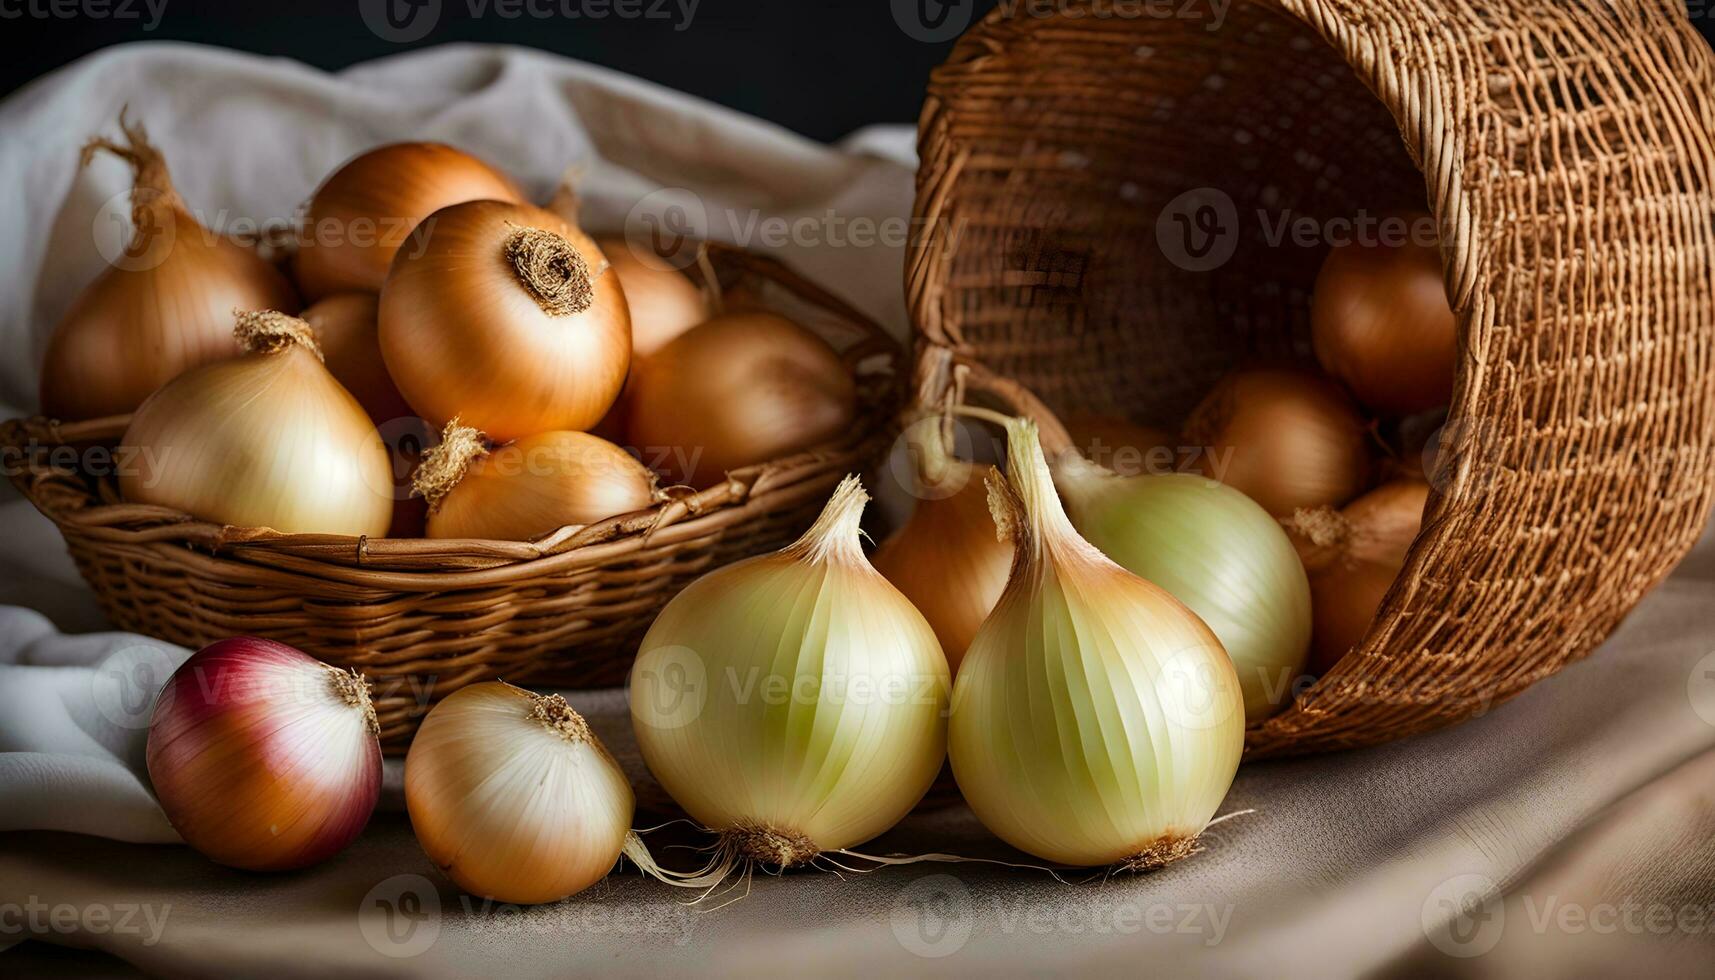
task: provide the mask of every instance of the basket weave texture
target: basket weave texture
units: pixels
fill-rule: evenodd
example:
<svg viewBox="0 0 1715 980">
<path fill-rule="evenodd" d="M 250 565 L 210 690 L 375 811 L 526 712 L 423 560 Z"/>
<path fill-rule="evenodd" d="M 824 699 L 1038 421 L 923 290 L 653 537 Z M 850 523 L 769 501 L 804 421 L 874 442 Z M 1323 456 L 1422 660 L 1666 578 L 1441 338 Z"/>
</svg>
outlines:
<svg viewBox="0 0 1715 980">
<path fill-rule="evenodd" d="M 872 463 L 891 443 L 899 405 L 902 350 L 879 325 L 770 258 L 710 245 L 710 267 L 725 289 L 738 289 L 832 341 L 859 380 L 859 420 L 837 440 L 787 458 L 732 472 L 725 482 L 697 493 L 681 489 L 653 508 L 583 527 L 569 527 L 533 542 L 351 538 L 215 525 L 176 511 L 120 501 L 113 477 L 86 472 L 105 457 L 81 449 L 119 440 L 127 418 L 61 425 L 43 419 L 11 420 L 0 426 L 0 443 L 13 484 L 59 527 L 77 566 L 115 626 L 195 648 L 238 633 L 283 641 L 335 665 L 357 668 L 371 681 L 385 749 L 401 751 L 430 707 L 464 685 L 496 678 L 520 682 L 591 688 L 624 682 L 638 641 L 662 605 L 699 574 L 724 563 L 783 547 L 809 527 L 839 479 Z"/>
<path fill-rule="evenodd" d="M 1220 26 L 1203 19 L 1113 15 L 1116 4 L 1006 5 L 967 33 L 932 79 L 921 121 L 917 216 L 928 229 L 906 272 L 922 377 L 949 358 L 995 376 L 988 399 L 1030 413 L 1100 412 L 1172 428 L 1225 370 L 1256 360 L 1309 360 L 1309 294 L 1326 249 L 1281 242 L 1281 218 L 1327 219 L 1426 205 L 1440 224 L 1447 286 L 1459 321 L 1460 362 L 1423 531 L 1365 639 L 1340 665 L 1246 737 L 1251 758 L 1379 744 L 1454 722 L 1510 697 L 1594 649 L 1694 543 L 1710 509 L 1715 462 L 1715 67 L 1677 0 L 1238 0 Z M 1205 263 L 1168 221 L 1183 194 L 1232 204 L 1215 212 L 1231 258 Z"/>
</svg>

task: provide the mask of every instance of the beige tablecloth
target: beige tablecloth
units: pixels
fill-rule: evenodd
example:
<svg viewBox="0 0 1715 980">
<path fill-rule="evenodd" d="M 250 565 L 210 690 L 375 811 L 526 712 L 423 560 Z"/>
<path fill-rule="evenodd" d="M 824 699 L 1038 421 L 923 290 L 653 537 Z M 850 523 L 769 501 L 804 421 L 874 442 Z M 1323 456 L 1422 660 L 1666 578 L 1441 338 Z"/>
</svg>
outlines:
<svg viewBox="0 0 1715 980">
<path fill-rule="evenodd" d="M 756 877 L 746 898 L 711 912 L 686 907 L 685 895 L 625 871 L 565 903 L 526 910 L 472 903 L 435 874 L 397 811 L 384 812 L 347 854 L 301 874 L 258 876 L 216 868 L 185 848 L 38 830 L 0 832 L 0 948 L 0 973 L 128 964 L 152 973 L 189 976 L 746 974 L 802 971 L 833 975 L 1117 973 L 1308 976 L 1461 971 L 1479 975 L 1709 970 L 1715 939 L 1715 539 L 1708 539 L 1595 656 L 1459 728 L 1364 752 L 1245 766 L 1225 808 L 1254 810 L 1211 831 L 1206 852 L 1152 876 L 1059 882 L 1039 873 L 969 863 Z M 75 180 L 67 163 L 81 139 L 131 98 L 166 144 L 223 146 L 228 158 L 187 156 L 179 176 L 188 197 L 257 214 L 285 214 L 324 169 L 362 145 L 409 134 L 477 144 L 544 193 L 566 161 L 588 161 L 595 213 L 616 221 L 639 195 L 661 185 L 688 186 L 722 206 L 765 213 L 903 216 L 910 206 L 910 165 L 870 151 L 908 141 L 905 131 L 867 136 L 840 151 L 801 143 L 769 127 L 538 53 L 443 49 L 327 77 L 295 65 L 178 47 L 109 52 L 0 104 L 0 258 L 23 289 L 0 294 L 0 401 L 29 407 L 44 329 L 99 258 L 86 233 L 124 181 L 116 169 Z M 0 497 L 0 603 L 31 608 L 70 633 L 102 628 L 51 528 L 16 497 Z M 791 246 L 788 257 L 900 330 L 899 253 L 822 245 Z M 915 816 L 869 848 L 877 852 L 943 851 L 1016 860 L 961 808 Z M 46 636 L 38 653 L 49 662 L 69 641 Z M 61 242 L 50 270 L 37 242 Z M 55 946 L 100 950 L 102 958 L 53 952 Z M 93 825 L 115 814 L 78 813 Z"/>
</svg>

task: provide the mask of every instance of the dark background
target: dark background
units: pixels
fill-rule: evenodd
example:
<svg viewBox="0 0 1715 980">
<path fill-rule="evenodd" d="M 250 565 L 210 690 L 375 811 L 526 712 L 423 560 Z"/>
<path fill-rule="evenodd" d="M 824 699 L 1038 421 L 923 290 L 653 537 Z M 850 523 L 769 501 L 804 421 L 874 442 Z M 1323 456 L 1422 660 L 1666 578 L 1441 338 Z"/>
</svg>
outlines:
<svg viewBox="0 0 1715 980">
<path fill-rule="evenodd" d="M 833 140 L 871 122 L 915 122 L 929 71 L 946 57 L 951 41 L 931 42 L 912 37 L 895 19 L 893 0 L 700 0 L 688 29 L 676 32 L 674 19 L 549 20 L 499 17 L 490 0 L 443 0 L 433 31 L 419 41 L 401 44 L 380 37 L 365 25 L 357 0 L 167 0 L 158 25 L 145 32 L 142 19 L 36 16 L 29 11 L 125 4 L 146 15 L 144 0 L 0 0 L 0 92 L 7 92 L 101 47 L 136 40 L 192 41 L 293 58 L 328 70 L 413 48 L 459 41 L 521 44 L 608 66 L 766 118 L 817 139 Z M 1715 34 L 1715 0 L 1687 0 L 1705 37 Z M 993 8 L 998 0 L 948 0 L 961 16 L 976 17 Z M 942 0 L 916 0 L 936 10 Z M 483 5 L 484 14 L 472 17 L 472 5 Z"/>
</svg>

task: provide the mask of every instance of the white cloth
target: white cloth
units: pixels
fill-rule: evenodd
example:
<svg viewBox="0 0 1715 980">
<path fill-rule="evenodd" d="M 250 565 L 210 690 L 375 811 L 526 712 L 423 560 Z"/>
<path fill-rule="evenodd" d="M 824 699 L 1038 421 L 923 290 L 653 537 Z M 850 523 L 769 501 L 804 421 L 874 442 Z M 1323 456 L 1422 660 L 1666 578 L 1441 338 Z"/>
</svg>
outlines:
<svg viewBox="0 0 1715 980">
<path fill-rule="evenodd" d="M 107 951 L 154 973 L 220 976 L 370 974 L 555 976 L 580 968 L 615 974 L 809 972 L 849 975 L 1015 973 L 1089 968 L 1179 974 L 1350 975 L 1408 963 L 1439 971 L 1464 962 L 1444 955 L 1457 883 L 1475 880 L 1541 904 L 1530 869 L 1565 847 L 1594 815 L 1683 762 L 1715 749 L 1715 542 L 1708 540 L 1603 649 L 1509 704 L 1456 728 L 1369 751 L 1245 766 L 1226 807 L 1258 811 L 1215 829 L 1208 852 L 1151 876 L 1065 886 L 1031 873 L 979 865 L 915 866 L 856 876 L 805 874 L 757 881 L 751 897 L 719 912 L 687 913 L 674 891 L 625 874 L 564 903 L 518 912 L 470 905 L 435 874 L 399 816 L 382 814 L 348 854 L 299 876 L 244 876 L 210 865 L 184 848 L 149 848 L 57 833 L 0 832 L 0 911 L 27 900 L 47 909 L 159 912 L 160 930 L 46 926 L 28 935 Z M 184 46 L 112 48 L 37 83 L 0 104 L 0 263 L 15 287 L 0 292 L 0 400 L 29 409 L 45 331 L 101 261 L 94 240 L 101 204 L 125 187 L 123 169 L 106 162 L 80 178 L 71 164 L 86 135 L 107 130 L 125 100 L 169 155 L 182 193 L 198 209 L 264 217 L 287 215 L 327 169 L 361 148 L 394 138 L 439 138 L 475 149 L 521 176 L 540 198 L 565 166 L 581 162 L 591 223 L 614 228 L 639 196 L 663 186 L 690 187 L 716 214 L 904 220 L 912 194 L 908 130 L 871 133 L 833 149 L 631 79 L 527 51 L 441 48 L 326 75 L 295 64 Z M 0 602 L 31 606 L 0 613 L 0 830 L 55 827 L 129 840 L 171 839 L 143 786 L 135 694 L 184 652 L 127 635 L 59 636 L 103 627 L 49 525 L 19 499 L 0 504 Z M 826 240 L 778 250 L 788 260 L 902 333 L 901 250 L 841 247 Z M 911 818 L 872 849 L 1012 857 L 961 808 Z M 1634 870 L 1657 858 L 1648 839 L 1608 853 Z M 399 934 L 378 925 L 373 908 L 404 909 L 422 909 Z M 1686 878 L 1676 902 L 1710 898 L 1706 874 Z M 1507 934 L 1532 949 L 1529 915 L 1513 912 Z M 1713 819 L 1706 793 L 1673 822 Z M 1706 964 L 1708 935 L 1674 947 Z M 0 920 L 0 947 L 19 938 Z M 1640 889 L 1673 877 L 1650 872 Z"/>
</svg>

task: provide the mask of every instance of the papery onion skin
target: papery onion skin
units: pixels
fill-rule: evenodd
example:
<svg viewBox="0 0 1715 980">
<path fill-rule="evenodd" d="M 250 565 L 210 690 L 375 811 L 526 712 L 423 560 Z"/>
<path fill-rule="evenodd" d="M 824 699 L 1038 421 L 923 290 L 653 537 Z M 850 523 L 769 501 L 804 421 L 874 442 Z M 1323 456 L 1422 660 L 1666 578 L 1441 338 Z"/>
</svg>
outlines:
<svg viewBox="0 0 1715 980">
<path fill-rule="evenodd" d="M 427 856 L 463 890 L 479 897 L 524 905 L 553 902 L 583 890 L 607 876 L 621 855 L 634 813 L 634 795 L 619 767 L 576 712 L 557 696 L 541 696 L 498 681 L 463 687 L 439 703 L 423 721 L 405 761 L 405 794 L 413 829 Z"/>
<path fill-rule="evenodd" d="M 775 313 L 749 312 L 721 315 L 689 330 L 637 365 L 627 406 L 628 442 L 670 479 L 700 489 L 720 482 L 728 472 L 806 450 L 846 433 L 856 416 L 856 387 L 852 375 L 831 346 L 814 333 Z"/>
<path fill-rule="evenodd" d="M 1303 549 L 1311 585 L 1314 623 L 1310 668 L 1318 675 L 1327 673 L 1365 637 L 1389 589 L 1402 570 L 1409 548 L 1419 533 L 1430 490 L 1428 483 L 1408 479 L 1386 483 L 1352 502 L 1339 515 L 1333 539 L 1319 546 L 1313 543 Z"/>
<path fill-rule="evenodd" d="M 239 354 L 230 329 L 233 308 L 296 311 L 298 299 L 283 275 L 250 249 L 201 226 L 174 189 L 159 151 L 150 144 L 141 126 L 130 126 L 121 118 L 128 145 L 96 139 L 83 153 L 86 162 L 98 148 L 126 157 L 137 173 L 132 195 L 133 236 L 125 253 L 85 288 L 53 331 L 45 357 L 39 393 L 46 416 L 76 421 L 130 413 L 157 389 L 187 369 Z"/>
<path fill-rule="evenodd" d="M 119 470 L 119 488 L 126 501 L 169 507 L 208 521 L 243 527 L 267 527 L 281 532 L 384 536 L 393 515 L 393 475 L 387 450 L 362 406 L 334 380 L 316 354 L 307 324 L 275 313 L 241 314 L 239 330 L 273 331 L 279 321 L 298 325 L 306 341 L 288 340 L 271 353 L 264 349 L 188 371 L 151 396 L 135 413 L 120 445 L 131 463 Z"/>
<path fill-rule="evenodd" d="M 1187 441 L 1201 448 L 1198 470 L 1245 493 L 1276 517 L 1289 517 L 1299 508 L 1342 505 L 1363 489 L 1370 475 L 1368 428 L 1348 395 L 1329 379 L 1293 369 L 1259 368 L 1233 372 L 1216 385 L 1193 412 L 1186 426 Z"/>
<path fill-rule="evenodd" d="M 902 819 L 927 791 L 944 761 L 948 668 L 933 632 L 921 614 L 864 559 L 857 536 L 864 495 L 855 477 L 846 479 L 813 530 L 783 552 L 739 562 L 703 576 L 674 598 L 658 617 L 643 641 L 629 681 L 633 724 L 645 762 L 670 795 L 694 820 L 739 842 L 745 858 L 788 866 L 870 839 Z M 757 845 L 764 836 L 800 845 L 773 855 Z"/>
<path fill-rule="evenodd" d="M 380 348 L 378 334 L 379 297 L 369 293 L 342 293 L 323 298 L 304 310 L 301 316 L 314 330 L 326 366 L 335 379 L 354 396 L 377 425 L 415 416 L 387 372 Z"/>
<path fill-rule="evenodd" d="M 953 458 L 940 447 L 944 441 L 935 431 L 922 433 L 929 438 L 913 438 L 913 432 L 940 426 L 940 420 L 932 418 L 917 421 L 906 436 L 919 454 L 915 509 L 907 522 L 887 538 L 872 556 L 872 565 L 922 613 L 933 629 L 954 675 L 970 642 L 1004 590 L 1013 560 L 1013 545 L 998 536 L 983 477 L 972 464 Z"/>
<path fill-rule="evenodd" d="M 533 435 L 487 451 L 470 461 L 456 483 L 432 501 L 425 534 L 431 538 L 464 538 L 530 541 L 569 525 L 588 525 L 615 516 L 649 508 L 657 498 L 654 475 L 624 450 L 598 437 L 580 432 L 559 431 Z"/>
<path fill-rule="evenodd" d="M 147 744 L 147 768 L 155 794 L 173 826 L 190 845 L 217 863 L 252 871 L 290 870 L 320 863 L 347 847 L 362 832 L 379 799 L 382 767 L 377 723 L 365 682 L 357 675 L 327 666 L 284 644 L 250 636 L 218 641 L 192 655 L 168 680 L 154 706 Z"/>
<path fill-rule="evenodd" d="M 1214 632 L 1237 671 L 1244 698 L 1246 721 L 1254 724 L 1283 709 L 1307 661 L 1312 627 L 1310 584 L 1292 543 L 1279 523 L 1251 499 L 1232 488 L 1191 473 L 1125 478 L 1069 459 L 1054 469 L 1074 525 L 1084 538 L 1129 571 L 1168 591 L 1198 615 Z"/>
<path fill-rule="evenodd" d="M 955 683 L 949 727 L 949 756 L 961 792 L 983 824 L 1012 846 L 1046 860 L 1077 866 L 1120 865 L 1142 871 L 1188 856 L 1232 784 L 1243 747 L 1244 711 L 1238 678 L 1219 642 L 1203 621 L 1165 591 L 1116 565 L 1077 535 L 1060 508 L 1031 422 L 1016 421 L 1009 426 L 1010 511 L 1018 554 L 1007 589 L 970 646 Z"/>
<path fill-rule="evenodd" d="M 318 187 L 307 208 L 294 268 L 300 286 L 311 301 L 340 292 L 379 292 L 396 254 L 405 246 L 420 248 L 427 229 L 419 229 L 420 223 L 442 208 L 469 201 L 492 200 L 525 204 L 525 195 L 508 176 L 474 156 L 447 145 L 428 142 L 407 142 L 384 145 L 363 153 L 343 164 Z"/>
<path fill-rule="evenodd" d="M 619 395 L 630 363 L 629 315 L 619 280 L 592 239 L 551 212 L 525 205 L 478 200 L 437 211 L 420 249 L 402 250 L 380 294 L 380 341 L 388 370 L 410 406 L 437 427 L 457 417 L 499 443 L 553 430 L 585 431 L 599 422 Z M 557 313 L 527 283 L 507 248 L 516 235 L 534 236 L 536 254 L 554 259 L 537 267 L 556 278 L 549 285 L 568 290 Z M 587 280 L 588 289 L 570 284 Z"/>
<path fill-rule="evenodd" d="M 599 237 L 597 244 L 609 261 L 624 290 L 630 314 L 633 358 L 639 360 L 649 357 L 675 338 L 713 316 L 714 312 L 706 296 L 689 278 L 665 261 L 639 252 L 624 237 Z"/>
<path fill-rule="evenodd" d="M 1447 405 L 1451 399 L 1457 358 L 1457 324 L 1447 297 L 1441 255 L 1437 247 L 1408 238 L 1402 242 L 1355 242 L 1333 249 L 1325 260 L 1316 284 L 1312 308 L 1312 343 L 1319 362 L 1329 374 L 1345 383 L 1363 404 L 1380 413 L 1399 417 Z M 1389 216 L 1416 229 L 1434 221 L 1424 213 Z"/>
</svg>

